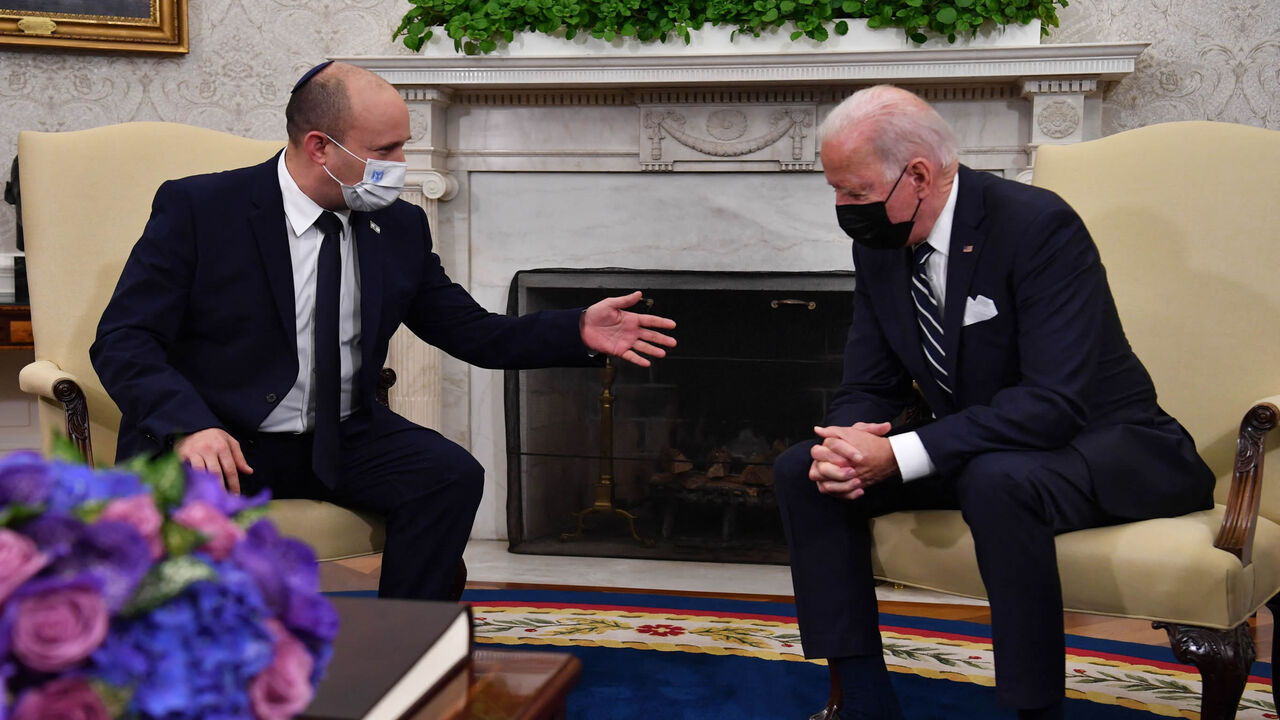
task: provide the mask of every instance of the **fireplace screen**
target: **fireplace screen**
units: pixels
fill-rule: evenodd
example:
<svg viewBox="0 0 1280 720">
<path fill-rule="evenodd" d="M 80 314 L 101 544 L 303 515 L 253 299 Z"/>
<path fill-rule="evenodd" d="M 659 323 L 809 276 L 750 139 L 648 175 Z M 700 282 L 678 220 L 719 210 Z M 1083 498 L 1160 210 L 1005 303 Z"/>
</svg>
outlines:
<svg viewBox="0 0 1280 720">
<path fill-rule="evenodd" d="M 526 553 L 748 562 L 786 563 L 786 545 L 772 485 L 772 458 L 791 444 L 811 435 L 840 379 L 845 339 L 852 312 L 852 272 L 771 273 L 602 270 L 524 270 L 513 279 L 508 310 L 512 313 L 585 306 L 607 296 L 642 290 L 645 298 L 637 309 L 674 318 L 679 346 L 648 369 L 613 360 L 599 368 L 563 368 L 507 372 L 505 392 L 508 453 L 508 529 L 511 551 Z"/>
</svg>

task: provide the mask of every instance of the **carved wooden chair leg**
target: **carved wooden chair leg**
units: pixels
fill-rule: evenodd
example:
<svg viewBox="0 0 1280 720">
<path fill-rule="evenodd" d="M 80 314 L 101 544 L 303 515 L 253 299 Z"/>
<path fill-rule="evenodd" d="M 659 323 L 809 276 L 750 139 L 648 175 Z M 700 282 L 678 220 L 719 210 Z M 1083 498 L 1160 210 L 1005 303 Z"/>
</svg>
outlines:
<svg viewBox="0 0 1280 720">
<path fill-rule="evenodd" d="M 837 670 L 834 666 L 829 664 L 830 682 L 830 693 L 826 706 L 818 712 L 810 716 L 809 720 L 839 720 L 839 711 L 842 705 L 842 692 Z"/>
<path fill-rule="evenodd" d="M 1228 630 L 1215 629 L 1155 622 L 1152 627 L 1165 629 L 1170 639 L 1170 645 L 1179 662 L 1195 665 L 1201 673 L 1202 683 L 1201 720 L 1230 720 L 1234 718 L 1252 665 L 1256 657 L 1255 646 L 1246 622 Z"/>
</svg>

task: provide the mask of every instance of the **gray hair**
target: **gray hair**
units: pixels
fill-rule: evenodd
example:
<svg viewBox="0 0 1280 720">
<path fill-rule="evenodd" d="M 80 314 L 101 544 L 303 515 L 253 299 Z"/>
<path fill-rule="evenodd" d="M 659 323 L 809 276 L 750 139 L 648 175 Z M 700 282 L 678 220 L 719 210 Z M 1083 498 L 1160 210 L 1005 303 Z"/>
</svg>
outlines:
<svg viewBox="0 0 1280 720">
<path fill-rule="evenodd" d="M 894 179 L 912 158 L 923 155 L 939 168 L 946 168 L 958 160 L 958 141 L 952 128 L 928 103 L 908 91 L 890 85 L 878 85 L 857 91 L 842 102 L 827 115 L 818 130 L 819 140 L 845 132 L 855 127 L 866 124 L 871 126 L 872 150 L 881 163 L 886 178 Z"/>
</svg>

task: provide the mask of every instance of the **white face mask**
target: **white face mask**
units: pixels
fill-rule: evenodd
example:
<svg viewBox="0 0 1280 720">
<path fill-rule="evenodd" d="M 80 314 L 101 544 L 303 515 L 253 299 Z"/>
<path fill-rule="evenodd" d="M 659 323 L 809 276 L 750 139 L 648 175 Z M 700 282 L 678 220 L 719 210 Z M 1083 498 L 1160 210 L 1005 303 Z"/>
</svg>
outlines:
<svg viewBox="0 0 1280 720">
<path fill-rule="evenodd" d="M 389 206 L 398 198 L 404 185 L 407 168 L 407 162 L 387 161 L 361 158 L 350 151 L 331 137 L 326 134 L 327 138 L 337 146 L 365 164 L 364 178 L 354 185 L 344 184 L 333 175 L 326 166 L 322 166 L 332 179 L 340 185 L 344 199 L 348 208 L 355 211 L 368 212 L 379 210 Z"/>
</svg>

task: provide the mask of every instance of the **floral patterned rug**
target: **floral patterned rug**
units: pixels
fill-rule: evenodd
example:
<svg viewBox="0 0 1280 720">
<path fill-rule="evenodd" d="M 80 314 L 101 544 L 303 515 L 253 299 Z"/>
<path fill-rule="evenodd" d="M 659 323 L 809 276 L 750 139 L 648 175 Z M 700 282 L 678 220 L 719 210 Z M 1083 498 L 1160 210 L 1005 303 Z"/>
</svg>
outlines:
<svg viewBox="0 0 1280 720">
<path fill-rule="evenodd" d="M 588 682 L 592 665 L 622 657 L 627 676 L 641 663 L 651 666 L 659 657 L 701 659 L 699 672 L 705 679 L 711 658 L 750 658 L 754 663 L 735 663 L 736 682 L 778 688 L 799 683 L 806 686 L 784 715 L 769 714 L 759 703 L 775 698 L 778 692 L 766 692 L 756 705 L 725 713 L 724 717 L 801 718 L 820 707 L 826 691 L 826 669 L 804 659 L 792 604 L 649 595 L 528 590 L 468 591 L 462 599 L 472 605 L 476 642 L 508 645 L 555 646 L 581 652 L 589 648 L 634 651 L 621 654 L 593 651 L 583 682 Z M 952 717 L 959 709 L 972 719 L 1010 716 L 994 709 L 992 653 L 986 625 L 882 614 L 884 650 L 900 698 L 923 692 L 932 697 L 908 717 Z M 1167 648 L 1069 636 L 1066 672 L 1069 717 L 1089 718 L 1198 717 L 1200 682 L 1194 668 L 1177 663 Z M 1270 664 L 1255 663 L 1237 718 L 1255 720 L 1278 718 L 1271 695 Z M 689 671 L 674 665 L 651 683 L 668 687 L 671 677 L 686 677 Z M 797 678 L 769 677 L 791 665 L 814 669 Z M 590 709 L 575 715 L 571 701 L 570 716 L 597 717 Z M 947 697 L 958 692 L 962 695 L 947 711 Z M 625 693 L 625 683 L 618 683 L 609 693 Z M 706 712 L 688 717 L 720 717 Z M 607 716 L 622 717 L 616 709 Z"/>
</svg>

